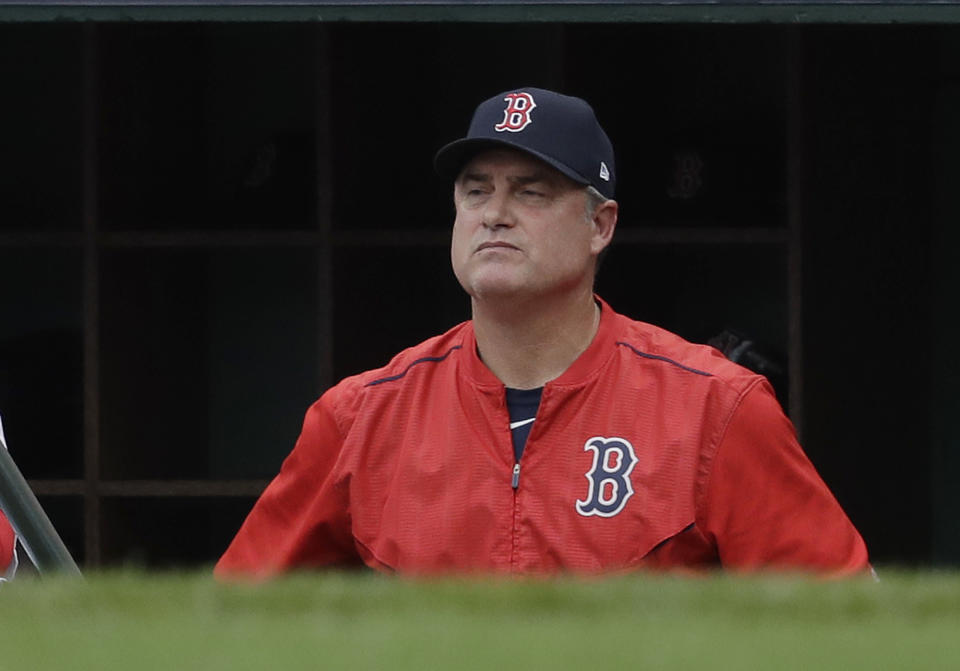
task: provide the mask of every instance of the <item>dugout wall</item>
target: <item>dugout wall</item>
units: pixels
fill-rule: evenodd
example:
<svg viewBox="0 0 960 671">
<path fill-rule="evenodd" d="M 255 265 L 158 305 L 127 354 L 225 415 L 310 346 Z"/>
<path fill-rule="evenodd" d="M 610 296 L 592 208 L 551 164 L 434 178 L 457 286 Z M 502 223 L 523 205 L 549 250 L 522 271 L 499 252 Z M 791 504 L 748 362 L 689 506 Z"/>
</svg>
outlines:
<svg viewBox="0 0 960 671">
<path fill-rule="evenodd" d="M 429 167 L 434 150 L 462 133 L 477 100 L 505 88 L 533 83 L 582 95 L 592 102 L 617 148 L 622 219 L 597 290 L 619 310 L 703 342 L 730 328 L 753 339 L 812 459 L 864 534 L 877 562 L 958 563 L 958 466 L 951 338 L 957 298 L 955 208 L 958 11 L 913 3 L 863 6 L 558 4 L 492 6 L 479 4 L 315 6 L 0 4 L 0 81 L 3 87 L 0 157 L 0 407 L 12 452 L 76 557 L 88 565 L 192 565 L 213 562 L 295 440 L 304 410 L 329 385 L 467 317 L 469 308 L 447 265 L 450 193 Z"/>
</svg>

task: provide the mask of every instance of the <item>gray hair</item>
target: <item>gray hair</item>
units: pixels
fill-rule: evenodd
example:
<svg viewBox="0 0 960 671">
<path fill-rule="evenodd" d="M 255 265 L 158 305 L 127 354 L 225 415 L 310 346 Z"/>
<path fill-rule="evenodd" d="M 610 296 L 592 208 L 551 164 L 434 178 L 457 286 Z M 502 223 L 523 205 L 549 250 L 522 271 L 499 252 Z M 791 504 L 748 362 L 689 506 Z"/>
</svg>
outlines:
<svg viewBox="0 0 960 671">
<path fill-rule="evenodd" d="M 585 189 L 586 193 L 585 204 L 585 215 L 587 221 L 591 221 L 600 206 L 610 200 L 591 185 L 587 185 Z M 610 248 L 608 244 L 599 254 L 595 266 L 595 273 L 598 271 Z"/>
<path fill-rule="evenodd" d="M 585 202 L 587 219 L 592 219 L 595 213 L 600 206 L 608 200 L 605 196 L 598 191 L 593 185 L 586 185 L 586 198 Z"/>
</svg>

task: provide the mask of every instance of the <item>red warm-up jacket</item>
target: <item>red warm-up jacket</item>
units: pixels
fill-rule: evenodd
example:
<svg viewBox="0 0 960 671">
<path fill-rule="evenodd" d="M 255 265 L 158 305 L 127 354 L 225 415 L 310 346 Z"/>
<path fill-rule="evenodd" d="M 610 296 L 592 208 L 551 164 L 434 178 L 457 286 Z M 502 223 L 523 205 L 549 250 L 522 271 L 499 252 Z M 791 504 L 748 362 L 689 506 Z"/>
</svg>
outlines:
<svg viewBox="0 0 960 671">
<path fill-rule="evenodd" d="M 561 376 L 545 385 L 537 415 L 519 464 L 514 462 L 504 386 L 479 359 L 470 321 L 398 355 L 386 367 L 348 378 L 326 392 L 307 412 L 301 436 L 277 476 L 262 495 L 215 569 L 218 576 L 266 576 L 292 569 L 357 564 L 407 573 L 590 573 L 647 568 L 793 569 L 846 574 L 869 568 L 862 539 L 799 446 L 792 425 L 784 415 L 765 379 L 731 362 L 710 347 L 691 344 L 662 329 L 628 319 L 602 303 L 601 323 L 592 344 Z"/>
</svg>

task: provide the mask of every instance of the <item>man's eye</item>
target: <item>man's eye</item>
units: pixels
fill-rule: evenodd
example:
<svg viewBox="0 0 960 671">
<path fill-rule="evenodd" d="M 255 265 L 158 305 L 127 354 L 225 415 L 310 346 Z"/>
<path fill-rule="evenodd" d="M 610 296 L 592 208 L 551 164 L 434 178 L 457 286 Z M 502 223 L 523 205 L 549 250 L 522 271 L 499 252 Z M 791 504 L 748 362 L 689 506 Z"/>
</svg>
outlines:
<svg viewBox="0 0 960 671">
<path fill-rule="evenodd" d="M 544 193 L 536 190 L 530 189 L 526 189 L 521 192 L 523 196 L 532 197 L 544 197 Z"/>
</svg>

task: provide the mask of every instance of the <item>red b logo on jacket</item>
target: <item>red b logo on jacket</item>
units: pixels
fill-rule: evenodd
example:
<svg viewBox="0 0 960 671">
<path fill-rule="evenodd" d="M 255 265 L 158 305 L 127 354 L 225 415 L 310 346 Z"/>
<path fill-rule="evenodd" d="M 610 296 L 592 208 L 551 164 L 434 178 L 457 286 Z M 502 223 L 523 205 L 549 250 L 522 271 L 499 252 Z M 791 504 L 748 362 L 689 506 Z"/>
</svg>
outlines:
<svg viewBox="0 0 960 671">
<path fill-rule="evenodd" d="M 531 111 L 537 106 L 533 98 L 529 93 L 521 92 L 507 94 L 504 99 L 508 104 L 504 112 L 504 117 L 503 121 L 495 126 L 494 130 L 500 132 L 506 131 L 513 132 L 518 132 L 523 130 L 532 120 L 530 116 Z"/>
</svg>

